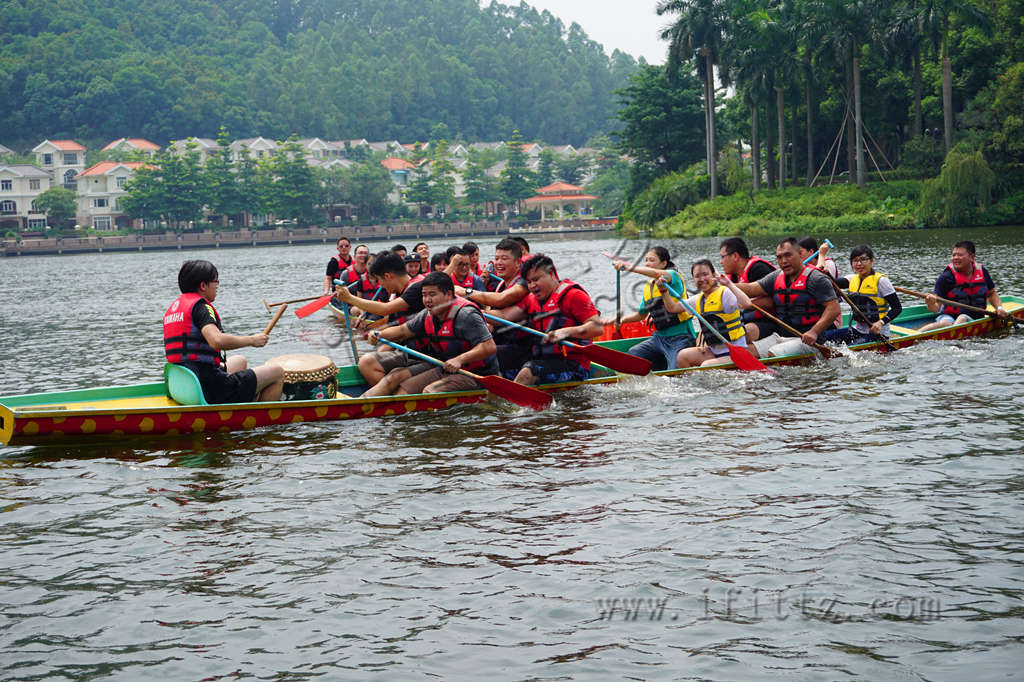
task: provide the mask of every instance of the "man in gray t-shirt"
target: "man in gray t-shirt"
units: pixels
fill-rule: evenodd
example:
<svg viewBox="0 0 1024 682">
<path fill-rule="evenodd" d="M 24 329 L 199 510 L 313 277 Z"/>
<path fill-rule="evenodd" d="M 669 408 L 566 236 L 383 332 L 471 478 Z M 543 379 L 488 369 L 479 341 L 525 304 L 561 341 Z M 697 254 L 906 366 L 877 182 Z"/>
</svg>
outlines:
<svg viewBox="0 0 1024 682">
<path fill-rule="evenodd" d="M 834 288 L 826 275 L 812 266 L 805 266 L 799 258 L 796 239 L 787 238 L 780 241 L 776 248 L 776 256 L 780 269 L 763 277 L 756 282 L 736 284 L 749 297 L 769 296 L 773 298 L 776 316 L 788 325 L 798 331 L 802 347 L 786 344 L 785 353 L 778 352 L 779 348 L 772 348 L 768 352 L 775 355 L 786 354 L 790 352 L 810 352 L 812 346 L 823 332 L 831 327 L 841 312 Z M 774 332 L 783 337 L 796 337 L 793 332 L 779 325 L 768 326 L 749 323 L 745 326 L 748 342 L 753 342 Z M 785 291 L 776 290 L 777 284 L 784 285 Z"/>
<path fill-rule="evenodd" d="M 422 352 L 437 359 L 436 363 L 422 361 L 391 369 L 384 378 L 363 394 L 369 396 L 428 393 L 480 389 L 479 384 L 471 377 L 458 370 L 467 370 L 478 375 L 498 374 L 497 349 L 480 311 L 474 304 L 463 298 L 456 297 L 450 275 L 435 271 L 421 281 L 424 309 L 400 325 L 369 333 L 368 339 L 375 344 L 380 339 L 404 344 L 410 339 L 420 339 Z"/>
</svg>

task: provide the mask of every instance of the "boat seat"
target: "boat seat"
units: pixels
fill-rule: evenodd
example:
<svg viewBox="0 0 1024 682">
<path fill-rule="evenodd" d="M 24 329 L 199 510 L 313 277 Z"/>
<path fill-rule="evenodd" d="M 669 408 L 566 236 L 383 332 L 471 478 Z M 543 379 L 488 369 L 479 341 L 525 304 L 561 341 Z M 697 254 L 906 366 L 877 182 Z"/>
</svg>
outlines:
<svg viewBox="0 0 1024 682">
<path fill-rule="evenodd" d="M 173 363 L 165 363 L 164 370 L 164 382 L 167 395 L 176 402 L 183 405 L 207 405 L 198 377 L 189 368 Z"/>
</svg>

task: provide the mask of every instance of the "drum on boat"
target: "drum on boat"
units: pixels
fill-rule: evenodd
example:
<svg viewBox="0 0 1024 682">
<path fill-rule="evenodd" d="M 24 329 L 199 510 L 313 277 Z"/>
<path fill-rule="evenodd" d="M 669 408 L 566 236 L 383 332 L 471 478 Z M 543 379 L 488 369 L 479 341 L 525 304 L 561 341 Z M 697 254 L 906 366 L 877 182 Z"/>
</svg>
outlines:
<svg viewBox="0 0 1024 682">
<path fill-rule="evenodd" d="M 284 379 L 283 400 L 302 400 L 333 399 L 338 393 L 337 368 L 330 358 L 321 355 L 305 353 L 295 353 L 278 356 L 270 359 L 266 362 L 284 368 Z"/>
</svg>

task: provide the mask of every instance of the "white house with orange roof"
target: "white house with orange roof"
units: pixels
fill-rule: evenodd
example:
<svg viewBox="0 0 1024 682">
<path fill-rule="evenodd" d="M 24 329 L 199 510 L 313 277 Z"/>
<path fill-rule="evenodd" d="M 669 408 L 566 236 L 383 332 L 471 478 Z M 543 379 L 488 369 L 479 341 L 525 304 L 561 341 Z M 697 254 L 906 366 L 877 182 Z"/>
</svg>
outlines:
<svg viewBox="0 0 1024 682">
<path fill-rule="evenodd" d="M 113 141 L 104 147 L 101 151 L 108 152 L 114 151 L 127 152 L 139 152 L 151 157 L 162 148 L 161 147 L 147 140 L 140 138 L 120 138 Z"/>
<path fill-rule="evenodd" d="M 6 228 L 41 230 L 46 227 L 46 215 L 35 209 L 34 200 L 53 185 L 53 180 L 50 174 L 33 165 L 0 165 L 0 228 Z"/>
<path fill-rule="evenodd" d="M 120 199 L 127 194 L 124 186 L 134 175 L 137 170 L 147 164 L 139 162 L 127 162 L 105 161 L 96 164 L 77 176 L 78 208 L 76 219 L 81 226 L 103 231 L 131 227 L 133 221 L 121 210 Z"/>
<path fill-rule="evenodd" d="M 67 189 L 76 190 L 75 177 L 85 169 L 85 158 L 86 148 L 77 142 L 70 140 L 45 140 L 31 150 L 36 156 L 38 167 L 51 174 L 56 184 L 62 185 Z"/>
</svg>

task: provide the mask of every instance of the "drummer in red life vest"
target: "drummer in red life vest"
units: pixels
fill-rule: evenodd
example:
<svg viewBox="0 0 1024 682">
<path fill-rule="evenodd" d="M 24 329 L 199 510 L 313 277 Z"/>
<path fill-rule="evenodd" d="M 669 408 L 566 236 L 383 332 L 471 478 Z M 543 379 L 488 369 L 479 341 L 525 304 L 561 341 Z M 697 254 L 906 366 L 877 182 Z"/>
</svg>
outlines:
<svg viewBox="0 0 1024 682">
<path fill-rule="evenodd" d="M 445 362 L 443 367 L 414 359 L 410 365 L 393 369 L 378 383 L 365 392 L 364 396 L 402 395 L 478 389 L 480 385 L 473 379 L 457 371 L 464 369 L 479 375 L 493 375 L 498 373 L 496 346 L 478 307 L 465 299 L 455 295 L 451 277 L 445 273 L 437 272 L 428 274 L 422 281 L 422 296 L 425 309 L 408 319 L 400 325 L 370 332 L 369 341 L 375 344 L 381 338 L 403 344 L 412 339 L 419 339 L 422 351 Z"/>
<path fill-rule="evenodd" d="M 833 285 L 826 275 L 815 267 L 803 264 L 798 254 L 797 239 L 790 237 L 779 241 L 776 247 L 776 257 L 780 270 L 770 273 L 753 283 L 736 283 L 737 288 L 752 299 L 771 295 L 777 317 L 801 333 L 798 339 L 791 332 L 769 321 L 760 321 L 744 325 L 748 342 L 761 341 L 751 347 L 755 355 L 783 355 L 814 352 L 812 346 L 825 331 L 831 328 L 841 311 Z M 765 330 L 771 333 L 765 337 Z"/>
<path fill-rule="evenodd" d="M 389 324 L 402 324 L 405 320 L 423 309 L 422 290 L 423 275 L 409 277 L 404 259 L 392 251 L 383 251 L 376 256 L 369 270 L 372 280 L 394 298 L 387 301 L 379 300 L 375 301 L 359 299 L 344 287 L 336 287 L 336 297 L 350 304 L 358 304 L 366 313 L 387 317 Z M 358 367 L 364 379 L 371 387 L 379 382 L 392 368 L 408 366 L 411 362 L 408 355 L 389 348 L 360 356 Z"/>
<path fill-rule="evenodd" d="M 540 331 L 547 332 L 547 337 L 532 347 L 532 358 L 524 364 L 515 377 L 517 383 L 529 385 L 583 380 L 589 377 L 590 361 L 583 353 L 558 342 L 564 340 L 579 344 L 585 344 L 602 334 L 603 328 L 599 313 L 588 294 L 577 284 L 567 279 L 559 279 L 552 260 L 543 254 L 536 254 L 522 265 L 522 271 L 528 283 L 530 293 L 521 304 L 509 310 L 502 316 L 513 321 L 527 320 L 526 324 Z"/>
<path fill-rule="evenodd" d="M 331 258 L 327 265 L 324 283 L 323 294 L 331 293 L 334 287 L 333 280 L 339 277 L 339 273 L 351 266 L 352 260 L 350 253 L 351 244 L 349 238 L 343 237 L 338 240 L 337 245 L 338 254 Z"/>
<path fill-rule="evenodd" d="M 928 331 L 967 322 L 984 316 L 980 314 L 938 302 L 936 296 L 984 309 L 989 303 L 1001 318 L 1006 318 L 1008 313 L 1003 307 L 993 280 L 985 267 L 975 262 L 976 248 L 972 241 L 962 241 L 955 244 L 952 250 L 951 261 L 936 280 L 933 291 L 925 300 L 930 312 L 939 313 L 934 322 L 922 326 L 918 331 Z"/>
<path fill-rule="evenodd" d="M 735 283 L 747 283 L 754 282 L 776 270 L 776 265 L 758 256 L 751 256 L 748 247 L 742 238 L 732 237 L 722 241 L 720 245 L 720 264 L 724 273 Z M 773 323 L 760 312 L 753 308 L 741 311 L 744 323 L 760 323 L 763 319 L 763 336 L 767 336 L 772 332 L 768 329 Z M 769 311 L 773 310 L 771 297 L 752 298 L 752 302 Z"/>
<path fill-rule="evenodd" d="M 244 356 L 236 355 L 225 359 L 222 352 L 248 346 L 263 347 L 268 341 L 268 334 L 260 333 L 248 337 L 224 333 L 219 313 L 212 306 L 219 288 L 219 276 L 216 267 L 207 260 L 190 260 L 183 264 L 178 275 L 179 288 L 182 293 L 165 312 L 163 321 L 166 361 L 188 367 L 198 378 L 206 401 L 211 404 L 235 403 L 280 400 L 283 388 L 284 369 L 275 365 L 263 365 L 254 369 L 248 369 Z"/>
</svg>

